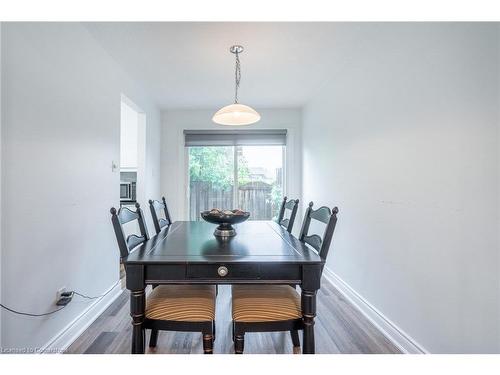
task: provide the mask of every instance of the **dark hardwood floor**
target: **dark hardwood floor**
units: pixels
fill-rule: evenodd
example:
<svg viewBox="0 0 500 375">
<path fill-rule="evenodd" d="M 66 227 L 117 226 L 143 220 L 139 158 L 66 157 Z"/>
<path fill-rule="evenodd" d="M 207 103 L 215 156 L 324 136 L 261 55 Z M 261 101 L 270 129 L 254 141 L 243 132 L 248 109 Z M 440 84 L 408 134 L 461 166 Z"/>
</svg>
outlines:
<svg viewBox="0 0 500 375">
<path fill-rule="evenodd" d="M 318 314 L 315 327 L 316 345 L 316 352 L 325 354 L 348 353 L 399 353 L 398 349 L 381 333 L 327 281 L 323 278 L 322 287 L 318 294 L 317 304 Z M 129 314 L 128 292 L 126 289 L 121 296 L 69 347 L 66 353 L 130 353 L 131 341 L 131 322 Z M 233 343 L 231 339 L 230 286 L 219 286 L 219 292 L 217 301 L 216 320 L 217 335 L 214 347 L 214 353 L 234 353 Z M 277 332 L 273 333 L 246 333 L 245 338 L 245 353 L 278 354 L 282 353 L 289 354 L 293 352 L 290 336 L 288 332 Z M 158 346 L 155 353 L 173 353 L 178 354 L 203 353 L 202 346 L 201 334 L 197 333 L 170 332 L 160 331 L 158 341 Z M 149 331 L 146 338 L 149 343 Z M 147 348 L 147 353 L 153 353 Z"/>
</svg>

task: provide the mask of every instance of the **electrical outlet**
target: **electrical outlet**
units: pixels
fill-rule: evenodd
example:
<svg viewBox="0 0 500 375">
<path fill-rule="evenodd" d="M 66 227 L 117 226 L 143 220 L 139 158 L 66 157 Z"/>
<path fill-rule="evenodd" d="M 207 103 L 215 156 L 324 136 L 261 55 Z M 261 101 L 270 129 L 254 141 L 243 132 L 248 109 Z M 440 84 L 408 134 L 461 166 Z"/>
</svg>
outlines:
<svg viewBox="0 0 500 375">
<path fill-rule="evenodd" d="M 74 292 L 72 291 L 68 292 L 65 292 L 61 293 L 61 297 L 60 298 L 56 303 L 56 305 L 60 306 L 64 306 L 71 302 L 72 298 L 73 298 Z"/>
<path fill-rule="evenodd" d="M 61 294 L 67 292 L 67 288 L 65 286 L 61 287 L 61 288 L 57 290 L 56 295 L 56 302 L 60 300 L 61 298 Z"/>
</svg>

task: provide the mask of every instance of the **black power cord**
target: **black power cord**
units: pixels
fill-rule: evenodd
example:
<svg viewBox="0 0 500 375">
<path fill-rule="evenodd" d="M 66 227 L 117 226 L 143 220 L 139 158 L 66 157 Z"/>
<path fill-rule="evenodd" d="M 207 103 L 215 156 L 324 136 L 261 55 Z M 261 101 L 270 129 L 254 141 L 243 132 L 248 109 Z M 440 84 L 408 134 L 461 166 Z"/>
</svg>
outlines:
<svg viewBox="0 0 500 375">
<path fill-rule="evenodd" d="M 100 296 L 91 297 L 80 293 L 75 291 L 73 291 L 74 294 L 87 299 L 96 299 L 104 297 L 107 293 Z"/>
<path fill-rule="evenodd" d="M 122 280 L 118 280 L 107 292 L 101 295 L 92 297 L 90 296 L 85 295 L 75 291 L 73 291 L 74 294 L 87 299 L 96 299 L 105 297 L 108 294 L 114 289 L 116 285 L 118 285 L 121 281 Z"/>
<path fill-rule="evenodd" d="M 50 315 L 60 311 L 60 310 L 64 309 L 67 305 L 67 304 L 55 310 L 46 313 L 38 314 L 23 312 L 10 308 L 0 303 L 0 307 L 6 310 L 16 314 L 33 317 L 38 317 Z M 110 288 L 107 292 L 102 295 L 93 297 L 88 296 L 75 291 L 72 291 L 73 294 L 75 294 L 87 299 L 95 299 L 102 298 L 112 291 L 116 285 L 120 282 L 120 280 L 114 284 L 112 288 Z"/>
<path fill-rule="evenodd" d="M 6 306 L 0 303 L 0 306 L 6 310 L 16 314 L 33 317 L 38 317 L 50 315 L 55 313 L 65 308 L 67 306 L 65 305 L 60 308 L 50 312 L 40 314 L 36 314 L 23 312 L 17 311 Z"/>
</svg>

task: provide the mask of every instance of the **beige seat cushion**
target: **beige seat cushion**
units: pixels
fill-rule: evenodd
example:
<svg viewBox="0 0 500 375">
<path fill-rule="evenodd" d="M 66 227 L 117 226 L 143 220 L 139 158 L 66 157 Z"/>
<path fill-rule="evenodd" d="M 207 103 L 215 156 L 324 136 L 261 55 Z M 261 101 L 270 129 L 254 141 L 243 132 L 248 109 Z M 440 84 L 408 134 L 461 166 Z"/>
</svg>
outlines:
<svg viewBox="0 0 500 375">
<path fill-rule="evenodd" d="M 280 321 L 297 319 L 302 317 L 301 310 L 301 300 L 300 296 L 295 289 L 287 285 L 236 285 L 232 287 L 232 316 L 234 321 L 239 322 L 259 322 Z"/>
<path fill-rule="evenodd" d="M 215 311 L 216 289 L 214 285 L 162 285 L 157 287 L 147 296 L 146 309 L 146 318 L 157 320 L 164 320 L 194 322 L 213 321 L 215 318 Z"/>
</svg>

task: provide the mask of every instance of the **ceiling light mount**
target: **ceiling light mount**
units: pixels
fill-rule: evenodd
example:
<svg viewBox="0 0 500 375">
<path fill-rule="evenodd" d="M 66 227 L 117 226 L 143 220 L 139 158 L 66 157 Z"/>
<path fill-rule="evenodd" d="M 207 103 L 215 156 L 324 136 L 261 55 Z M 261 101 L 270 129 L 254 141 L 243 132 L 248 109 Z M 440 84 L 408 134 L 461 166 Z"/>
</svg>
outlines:
<svg viewBox="0 0 500 375">
<path fill-rule="evenodd" d="M 234 45 L 230 47 L 229 51 L 234 54 L 238 54 L 243 52 L 244 51 L 244 47 L 240 45 Z"/>
<path fill-rule="evenodd" d="M 239 126 L 252 124 L 260 120 L 260 116 L 253 108 L 239 103 L 238 96 L 238 90 L 240 85 L 241 75 L 241 67 L 239 58 L 239 54 L 244 51 L 244 47 L 240 45 L 234 45 L 230 47 L 229 51 L 235 55 L 235 83 L 234 104 L 229 105 L 222 108 L 216 112 L 212 119 L 216 123 L 223 125 L 228 125 Z"/>
</svg>

